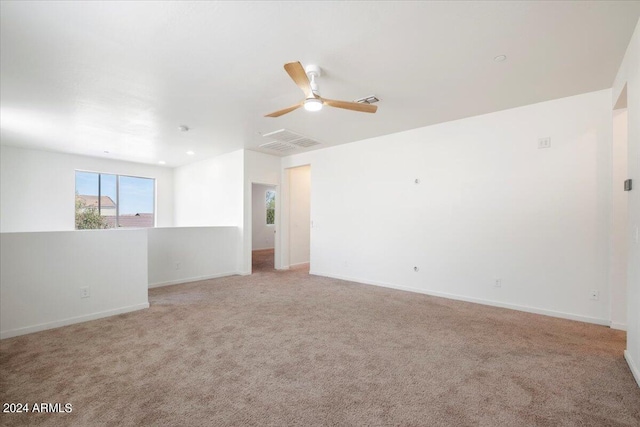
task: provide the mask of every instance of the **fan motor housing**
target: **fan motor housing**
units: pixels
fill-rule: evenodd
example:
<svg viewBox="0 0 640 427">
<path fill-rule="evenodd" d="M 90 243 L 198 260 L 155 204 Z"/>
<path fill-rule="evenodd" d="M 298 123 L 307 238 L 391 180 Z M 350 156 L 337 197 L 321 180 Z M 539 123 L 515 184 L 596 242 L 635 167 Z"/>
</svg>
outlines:
<svg viewBox="0 0 640 427">
<path fill-rule="evenodd" d="M 321 68 L 317 65 L 313 64 L 305 66 L 305 71 L 307 75 L 308 75 L 311 80 L 311 76 L 318 77 L 320 77 L 322 73 Z"/>
</svg>

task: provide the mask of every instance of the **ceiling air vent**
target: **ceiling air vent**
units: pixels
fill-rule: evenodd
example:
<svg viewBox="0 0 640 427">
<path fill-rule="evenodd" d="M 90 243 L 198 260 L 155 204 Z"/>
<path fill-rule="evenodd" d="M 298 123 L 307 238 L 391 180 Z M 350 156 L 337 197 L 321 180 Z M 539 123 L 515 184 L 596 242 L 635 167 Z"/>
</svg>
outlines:
<svg viewBox="0 0 640 427">
<path fill-rule="evenodd" d="M 258 147 L 268 149 L 280 152 L 287 152 L 285 151 L 295 150 L 297 147 L 288 143 L 284 142 L 277 141 L 273 141 L 261 145 Z"/>
<path fill-rule="evenodd" d="M 320 143 L 314 140 L 304 137 L 302 138 L 291 142 L 291 143 L 304 148 L 311 147 L 317 145 L 321 144 Z"/>
<path fill-rule="evenodd" d="M 284 129 L 281 129 L 276 131 L 263 135 L 264 137 L 275 140 L 282 143 L 291 144 L 298 147 L 305 148 L 311 147 L 320 144 L 320 142 L 288 130 Z M 262 144 L 261 147 L 265 147 Z"/>
<path fill-rule="evenodd" d="M 355 100 L 354 102 L 366 104 L 371 104 L 376 103 L 380 101 L 375 95 L 371 95 L 366 97 Z"/>
</svg>

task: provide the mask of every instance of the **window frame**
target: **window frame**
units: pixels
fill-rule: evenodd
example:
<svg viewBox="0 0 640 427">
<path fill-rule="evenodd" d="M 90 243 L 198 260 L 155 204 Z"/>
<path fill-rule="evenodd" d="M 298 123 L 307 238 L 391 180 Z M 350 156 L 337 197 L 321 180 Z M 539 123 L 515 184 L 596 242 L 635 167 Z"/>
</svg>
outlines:
<svg viewBox="0 0 640 427">
<path fill-rule="evenodd" d="M 275 206 L 276 190 L 267 189 L 266 191 L 265 189 L 265 225 L 268 227 L 275 226 Z M 274 198 L 273 217 L 273 222 L 272 224 L 268 223 L 269 213 L 270 208 L 268 207 L 268 203 L 267 194 L 270 192 L 274 194 L 273 198 Z"/>
<path fill-rule="evenodd" d="M 101 216 L 101 175 L 111 175 L 116 177 L 115 181 L 116 187 L 116 198 L 115 202 L 116 206 L 115 225 L 114 229 L 120 229 L 119 221 L 120 213 L 120 177 L 144 179 L 148 179 L 153 181 L 152 201 L 153 207 L 153 226 L 148 228 L 157 228 L 157 181 L 155 177 L 149 177 L 134 175 L 95 171 L 82 169 L 74 169 L 74 196 L 77 191 L 76 173 L 85 173 L 96 174 L 98 177 L 98 205 L 97 209 Z M 126 228 L 139 228 L 137 227 L 123 227 Z M 75 232 L 79 230 L 74 227 Z"/>
</svg>

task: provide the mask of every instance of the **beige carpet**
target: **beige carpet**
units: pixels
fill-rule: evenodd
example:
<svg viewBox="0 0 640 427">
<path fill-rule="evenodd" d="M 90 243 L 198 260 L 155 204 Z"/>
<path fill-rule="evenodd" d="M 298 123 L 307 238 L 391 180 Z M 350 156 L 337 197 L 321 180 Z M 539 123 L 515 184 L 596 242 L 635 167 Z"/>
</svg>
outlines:
<svg viewBox="0 0 640 427">
<path fill-rule="evenodd" d="M 73 404 L 72 414 L 0 414 L 1 425 L 172 425 L 176 426 L 313 425 L 508 426 L 640 426 L 640 392 L 623 358 L 624 333 L 609 328 L 307 275 L 306 271 L 273 272 L 272 253 L 258 252 L 255 264 L 263 269 L 248 277 L 232 277 L 150 290 L 151 309 L 0 341 L 0 402 L 56 402 Z"/>
</svg>

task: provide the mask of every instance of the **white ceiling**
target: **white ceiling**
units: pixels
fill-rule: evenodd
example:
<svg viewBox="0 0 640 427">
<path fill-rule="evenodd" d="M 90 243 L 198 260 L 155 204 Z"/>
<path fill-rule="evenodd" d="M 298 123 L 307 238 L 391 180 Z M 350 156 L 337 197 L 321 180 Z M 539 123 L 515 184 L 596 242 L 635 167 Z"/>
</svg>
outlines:
<svg viewBox="0 0 640 427">
<path fill-rule="evenodd" d="M 640 2 L 246 2 L 2 2 L 0 7 L 1 143 L 148 163 L 164 160 L 168 166 L 177 166 L 240 148 L 255 149 L 267 140 L 259 135 L 286 128 L 325 143 L 318 148 L 610 87 L 640 14 Z M 300 101 L 303 95 L 284 71 L 283 63 L 297 60 L 320 65 L 325 73 L 319 80 L 322 96 L 349 101 L 375 93 L 381 100 L 376 115 L 326 108 L 315 114 L 301 109 L 276 119 L 262 116 Z M 176 129 L 184 123 L 193 130 L 183 134 Z M 494 62 L 494 56 L 507 54 L 506 62 Z"/>
</svg>

